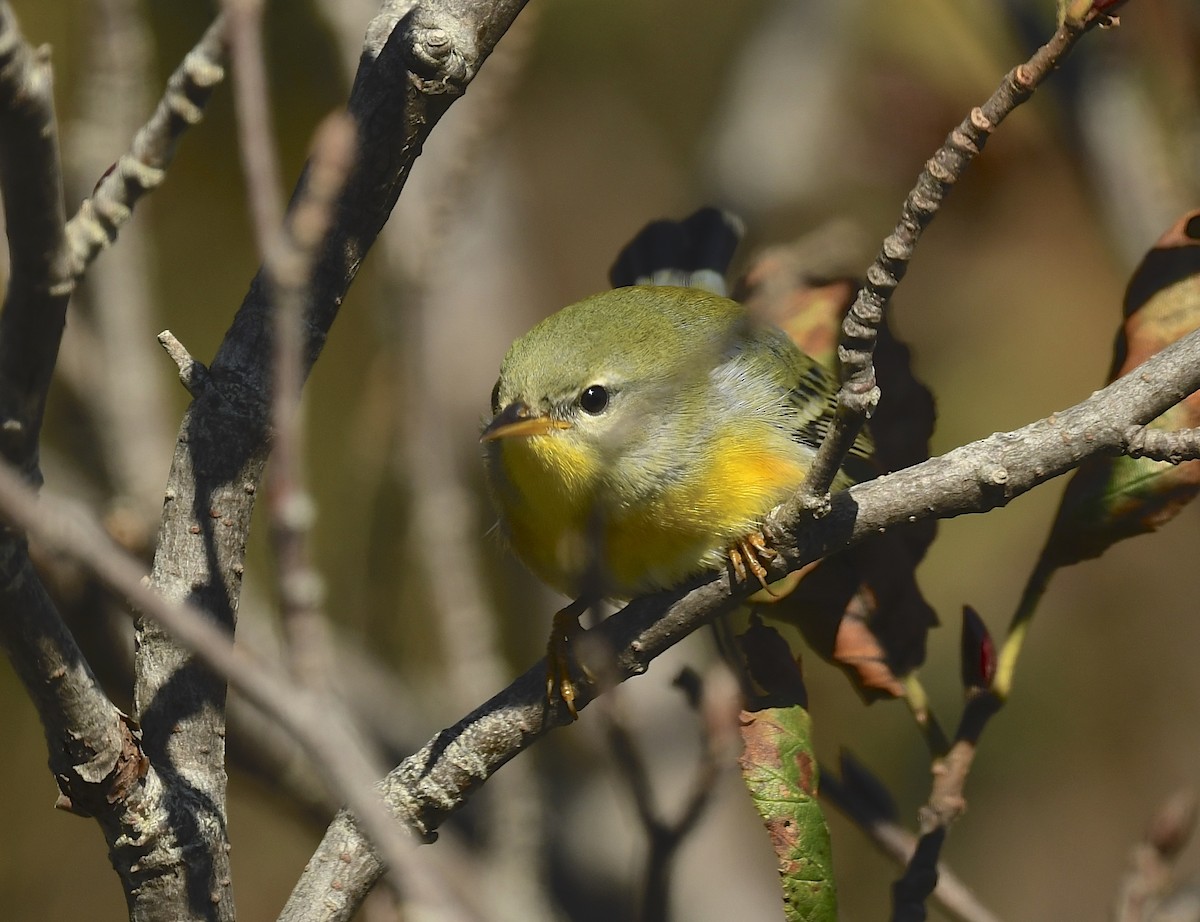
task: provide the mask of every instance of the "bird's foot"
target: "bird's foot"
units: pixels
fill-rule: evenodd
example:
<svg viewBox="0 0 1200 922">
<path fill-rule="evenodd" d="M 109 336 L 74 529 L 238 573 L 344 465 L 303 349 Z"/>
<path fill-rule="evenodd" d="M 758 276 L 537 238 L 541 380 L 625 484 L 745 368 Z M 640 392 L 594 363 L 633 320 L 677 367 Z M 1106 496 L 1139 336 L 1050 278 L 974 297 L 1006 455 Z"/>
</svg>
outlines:
<svg viewBox="0 0 1200 922">
<path fill-rule="evenodd" d="M 737 540 L 727 551 L 736 583 L 744 583 L 750 574 L 757 580 L 762 588 L 748 600 L 755 603 L 775 602 L 791 594 L 808 568 L 790 573 L 780 579 L 768 583 L 768 572 L 763 564 L 778 557 L 778 552 L 769 545 L 767 536 L 762 531 L 754 531 Z"/>
<path fill-rule="evenodd" d="M 546 692 L 547 704 L 552 708 L 560 701 L 565 705 L 573 720 L 579 718 L 575 704 L 577 689 L 570 670 L 575 660 L 571 646 L 585 632 L 578 619 L 587 606 L 578 599 L 570 605 L 556 612 L 553 619 L 551 632 L 547 645 L 547 669 Z"/>
<path fill-rule="evenodd" d="M 779 554 L 767 544 L 767 538 L 759 531 L 754 531 L 736 540 L 727 552 L 737 583 L 746 582 L 749 570 L 769 595 L 775 596 L 767 581 L 768 573 L 762 562 L 773 560 Z"/>
</svg>

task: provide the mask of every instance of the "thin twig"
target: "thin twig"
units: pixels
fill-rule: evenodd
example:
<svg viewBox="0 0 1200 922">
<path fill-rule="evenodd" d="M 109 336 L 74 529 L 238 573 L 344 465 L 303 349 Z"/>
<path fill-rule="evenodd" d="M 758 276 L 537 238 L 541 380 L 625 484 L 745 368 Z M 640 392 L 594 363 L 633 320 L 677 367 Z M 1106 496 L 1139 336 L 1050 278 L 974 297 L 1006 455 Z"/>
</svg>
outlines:
<svg viewBox="0 0 1200 922">
<path fill-rule="evenodd" d="M 898 225 L 884 243 L 844 321 L 840 355 L 843 379 L 836 417 L 819 450 L 812 471 L 797 497 L 789 503 L 788 516 L 799 510 L 823 512 L 829 502 L 827 492 L 836 472 L 879 400 L 872 355 L 885 308 L 907 270 L 916 245 L 949 190 L 960 177 L 1002 120 L 1029 97 L 1087 31 L 1113 21 L 1110 14 L 1120 1 L 1089 4 L 1085 10 L 1067 12 L 1054 36 L 1027 61 L 1010 71 L 990 98 L 955 129 L 926 165 L 905 202 Z M 982 729 L 999 707 L 999 698 L 987 691 L 968 702 L 953 745 L 933 762 L 934 779 L 929 801 L 919 814 L 921 837 L 903 876 L 894 885 L 894 920 L 924 917 L 924 901 L 937 883 L 937 859 L 948 828 L 966 807 L 963 792 Z M 981 472 L 998 490 L 1008 493 L 1010 472 L 1002 465 Z"/>
<path fill-rule="evenodd" d="M 272 135 L 272 118 L 262 39 L 263 0 L 223 0 L 222 6 L 228 19 L 227 33 L 234 76 L 234 95 L 238 132 L 238 146 L 253 229 L 260 258 L 266 259 L 272 249 L 283 213 L 280 173 Z"/>
<path fill-rule="evenodd" d="M 905 274 L 923 231 L 936 216 L 944 198 L 979 153 L 994 130 L 1018 106 L 1029 99 L 1042 81 L 1053 71 L 1078 40 L 1093 27 L 1110 22 L 1109 14 L 1090 10 L 1083 19 L 1065 21 L 1050 40 L 1027 61 L 1008 72 L 997 89 L 982 106 L 976 108 L 950 133 L 940 149 L 928 160 L 903 205 L 900 219 L 865 274 L 865 281 L 844 320 L 839 355 L 843 371 L 836 418 L 825 437 L 797 501 L 805 508 L 821 511 L 827 504 L 825 497 L 841 465 L 867 419 L 871 416 L 880 398 L 873 362 L 873 353 L 884 311 Z"/>
<path fill-rule="evenodd" d="M 225 24 L 223 18 L 217 18 L 169 79 L 163 96 L 151 118 L 135 135 L 129 153 L 122 156 L 114 167 L 100 179 L 91 196 L 84 200 L 75 216 L 67 224 L 67 235 L 71 254 L 70 271 L 74 278 L 80 276 L 101 251 L 115 240 L 121 226 L 129 219 L 138 200 L 161 184 L 183 134 L 202 119 L 205 107 L 215 88 L 224 78 L 222 42 Z"/>
<path fill-rule="evenodd" d="M 198 397 L 210 383 L 208 369 L 191 355 L 181 341 L 169 330 L 163 330 L 157 337 L 159 343 L 178 368 L 179 377 L 186 390 L 194 397 Z"/>
<path fill-rule="evenodd" d="M 84 275 L 62 346 L 56 372 L 88 410 L 108 488 L 109 517 L 120 529 L 128 546 L 149 549 L 161 509 L 161 473 L 169 457 L 170 441 L 166 390 L 156 385 L 161 364 L 151 336 L 154 329 L 154 299 L 151 292 L 152 237 L 140 221 L 126 228 L 123 243 Z M 153 39 L 138 0 L 91 0 L 88 11 L 90 39 L 77 113 L 65 130 L 64 157 L 68 188 L 87 193 L 139 126 L 152 102 L 147 91 L 154 56 Z M 79 336 L 86 327 L 92 335 Z"/>
<path fill-rule="evenodd" d="M 733 763 L 740 740 L 737 729 L 741 698 L 737 682 L 726 666 L 718 663 L 705 679 L 700 690 L 699 710 L 701 717 L 702 747 L 695 772 L 683 805 L 674 819 L 663 818 L 656 806 L 649 771 L 642 759 L 625 715 L 617 703 L 618 695 L 607 696 L 603 711 L 609 743 L 622 778 L 629 790 L 648 843 L 642 905 L 639 917 L 643 922 L 659 922 L 668 918 L 671 871 L 675 856 L 703 815 L 710 802 L 720 770 Z"/>
<path fill-rule="evenodd" d="M 313 501 L 305 484 L 302 460 L 304 441 L 300 396 L 303 378 L 304 310 L 312 268 L 352 162 L 356 133 L 350 116 L 330 116 L 318 130 L 313 142 L 309 178 L 301 197 L 290 212 L 284 230 L 267 253 L 264 265 L 276 300 L 273 413 L 275 459 L 268 482 L 268 509 L 280 594 L 280 609 L 293 676 L 304 686 L 327 693 L 329 686 L 329 630 L 323 612 L 323 581 L 313 565 L 308 543 L 314 516 Z"/>
<path fill-rule="evenodd" d="M 834 772 L 822 766 L 820 773 L 819 797 L 827 801 L 856 825 L 880 851 L 902 867 L 910 861 L 916 849 L 918 837 L 890 816 L 879 810 L 865 797 L 859 796 L 852 785 L 837 776 Z M 949 866 L 939 861 L 937 865 L 938 879 L 932 897 L 950 917 L 961 922 L 999 922 L 999 918 L 980 902 L 976 896 Z"/>
</svg>

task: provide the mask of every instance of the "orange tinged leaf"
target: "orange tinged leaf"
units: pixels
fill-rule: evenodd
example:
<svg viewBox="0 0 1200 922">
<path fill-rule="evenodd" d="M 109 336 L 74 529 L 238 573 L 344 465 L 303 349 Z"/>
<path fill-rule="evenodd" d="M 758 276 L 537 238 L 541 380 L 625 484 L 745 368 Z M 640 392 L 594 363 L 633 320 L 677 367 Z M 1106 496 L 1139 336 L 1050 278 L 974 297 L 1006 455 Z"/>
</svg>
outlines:
<svg viewBox="0 0 1200 922">
<path fill-rule="evenodd" d="M 914 572 L 934 535 L 937 524 L 930 521 L 880 536 L 814 565 L 791 594 L 781 602 L 759 608 L 762 615 L 794 625 L 817 654 L 843 668 L 861 694 L 869 700 L 904 694 L 901 678 L 924 661 L 926 634 L 937 618 L 919 590 Z M 857 293 L 857 281 L 821 271 L 822 267 L 805 263 L 803 242 L 797 248 L 774 248 L 755 261 L 735 291 L 753 314 L 784 329 L 802 349 L 837 374 L 836 350 L 842 318 Z M 899 469 L 926 460 L 935 416 L 931 393 L 912 375 L 910 351 L 883 325 L 875 353 L 875 366 L 883 397 L 869 428 L 875 447 L 874 459 L 880 471 Z"/>
<path fill-rule="evenodd" d="M 1081 466 L 1068 485 L 1039 566 L 1049 570 L 1097 556 L 1119 540 L 1155 530 L 1178 513 L 1200 490 L 1200 461 L 1189 461 L 1174 465 L 1143 458 L 1122 457 L 1093 459 Z M 1125 319 L 1117 340 L 1109 381 L 1122 376 L 1165 347 L 1200 326 L 1200 209 L 1184 215 L 1150 250 L 1131 278 L 1124 304 Z M 1193 394 L 1150 424 L 1165 431 L 1200 426 L 1200 394 Z"/>
</svg>

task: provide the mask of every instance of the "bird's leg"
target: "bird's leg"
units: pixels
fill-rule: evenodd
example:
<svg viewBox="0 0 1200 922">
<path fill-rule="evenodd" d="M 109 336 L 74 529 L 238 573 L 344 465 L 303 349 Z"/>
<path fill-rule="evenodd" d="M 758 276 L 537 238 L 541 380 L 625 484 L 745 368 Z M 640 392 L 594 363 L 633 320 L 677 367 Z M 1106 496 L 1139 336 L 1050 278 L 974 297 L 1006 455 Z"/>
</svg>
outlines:
<svg viewBox="0 0 1200 922">
<path fill-rule="evenodd" d="M 768 594 L 774 595 L 767 581 L 768 574 L 762 562 L 773 560 L 778 553 L 768 545 L 766 537 L 759 531 L 754 531 L 736 540 L 733 546 L 729 548 L 728 554 L 737 582 L 744 582 L 747 578 L 747 568 L 751 572 Z"/>
<path fill-rule="evenodd" d="M 769 561 L 778 556 L 778 552 L 769 546 L 767 537 L 762 531 L 756 530 L 735 541 L 727 552 L 736 582 L 746 582 L 748 570 L 754 576 L 762 587 L 761 591 L 750 597 L 750 601 L 758 603 L 777 601 L 791 594 L 808 568 L 790 573 L 778 580 L 768 583 L 768 573 L 762 561 Z"/>
<path fill-rule="evenodd" d="M 574 659 L 570 646 L 585 632 L 578 619 L 589 607 L 590 602 L 582 597 L 555 613 L 547 646 L 547 701 L 552 707 L 559 699 L 565 704 L 572 718 L 577 720 L 578 714 L 575 706 L 576 688 L 571 675 L 571 666 Z"/>
</svg>

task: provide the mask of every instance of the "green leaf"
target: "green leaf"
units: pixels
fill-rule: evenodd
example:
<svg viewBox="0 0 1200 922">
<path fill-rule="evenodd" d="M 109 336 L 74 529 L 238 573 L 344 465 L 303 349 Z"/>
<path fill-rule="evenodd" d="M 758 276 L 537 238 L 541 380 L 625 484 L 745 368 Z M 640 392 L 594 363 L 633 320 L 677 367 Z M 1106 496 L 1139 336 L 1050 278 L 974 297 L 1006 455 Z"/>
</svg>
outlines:
<svg viewBox="0 0 1200 922">
<path fill-rule="evenodd" d="M 823 813 L 816 798 L 818 779 L 817 762 L 811 744 L 811 719 L 799 705 L 748 712 L 742 732 L 745 748 L 740 763 L 744 782 L 767 829 L 778 858 L 785 913 L 788 922 L 833 922 L 837 917 L 836 891 L 832 871 L 831 842 Z"/>
</svg>

